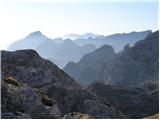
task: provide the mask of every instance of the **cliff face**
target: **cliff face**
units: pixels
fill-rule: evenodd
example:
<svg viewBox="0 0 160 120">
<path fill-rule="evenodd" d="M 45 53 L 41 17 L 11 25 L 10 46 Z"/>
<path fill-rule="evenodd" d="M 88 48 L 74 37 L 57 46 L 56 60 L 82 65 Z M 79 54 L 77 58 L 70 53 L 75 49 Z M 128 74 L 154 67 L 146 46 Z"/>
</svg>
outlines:
<svg viewBox="0 0 160 120">
<path fill-rule="evenodd" d="M 159 31 L 157 31 L 148 36 L 146 39 L 139 41 L 132 47 L 126 46 L 122 52 L 117 55 L 111 62 L 110 65 L 105 68 L 106 72 L 108 75 L 107 80 L 106 78 L 106 83 L 110 84 L 121 85 L 136 85 L 147 82 L 147 81 L 158 80 L 158 76 L 159 70 L 158 66 L 159 64 L 159 57 L 158 59 L 159 53 Z"/>
<path fill-rule="evenodd" d="M 66 114 L 74 112 L 82 113 L 87 114 L 96 118 L 125 118 L 125 115 L 115 108 L 114 106 L 106 104 L 100 101 L 97 96 L 96 96 L 84 89 L 80 86 L 70 77 L 66 73 L 61 70 L 55 65 L 47 60 L 40 57 L 35 51 L 31 50 L 21 50 L 19 51 L 11 52 L 3 51 L 1 52 L 2 60 L 2 89 L 1 93 L 2 103 L 2 118 L 62 118 Z"/>
<path fill-rule="evenodd" d="M 103 69 L 116 55 L 113 48 L 112 47 L 108 45 L 105 45 L 100 48 L 82 57 L 82 59 L 77 63 L 70 62 L 63 70 L 75 79 L 79 83 L 83 85 L 87 85 L 97 81 L 102 82 L 104 82 L 105 78 L 104 72 Z"/>
</svg>

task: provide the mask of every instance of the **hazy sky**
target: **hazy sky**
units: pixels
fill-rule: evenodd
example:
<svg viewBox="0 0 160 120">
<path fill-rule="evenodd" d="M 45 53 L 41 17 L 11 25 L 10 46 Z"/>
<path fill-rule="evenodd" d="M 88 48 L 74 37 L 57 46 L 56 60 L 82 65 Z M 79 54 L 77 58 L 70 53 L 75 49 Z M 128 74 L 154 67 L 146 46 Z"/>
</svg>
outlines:
<svg viewBox="0 0 160 120">
<path fill-rule="evenodd" d="M 102 2 L 105 0 L 101 0 L 101 2 L 90 2 L 94 0 L 89 0 L 89 2 L 77 2 L 62 2 L 54 2 L 50 0 L 45 3 L 45 0 L 41 0 L 41 2 L 37 2 L 36 0 L 25 0 L 25 2 L 20 2 L 24 0 L 9 0 L 13 2 L 5 1 L 6 2 L 1 2 L 0 7 L 0 49 L 4 49 L 11 43 L 19 39 L 23 38 L 30 33 L 38 30 L 47 36 L 51 38 L 62 36 L 65 34 L 73 33 L 82 34 L 88 32 L 90 32 L 98 34 L 102 34 L 106 35 L 120 32 L 121 33 L 126 32 L 137 31 L 141 31 L 145 30 L 150 29 L 154 31 L 158 29 L 158 3 L 154 0 L 149 0 L 141 2 Z"/>
</svg>

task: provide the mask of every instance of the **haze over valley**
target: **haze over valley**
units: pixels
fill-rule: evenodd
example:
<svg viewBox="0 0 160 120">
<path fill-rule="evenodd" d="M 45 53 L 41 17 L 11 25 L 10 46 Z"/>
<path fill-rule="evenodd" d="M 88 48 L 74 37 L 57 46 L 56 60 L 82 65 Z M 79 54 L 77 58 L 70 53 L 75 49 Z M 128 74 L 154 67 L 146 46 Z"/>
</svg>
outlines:
<svg viewBox="0 0 160 120">
<path fill-rule="evenodd" d="M 126 44 L 133 46 L 136 41 L 144 39 L 148 34 L 152 33 L 152 31 L 150 30 L 145 30 L 147 31 L 137 32 L 125 33 L 121 34 L 119 33 L 107 36 L 103 35 L 99 35 L 86 33 L 87 34 L 81 35 L 76 35 L 78 36 L 77 38 L 73 40 L 73 36 L 75 36 L 74 34 L 66 35 L 65 38 L 60 38 L 51 39 L 44 35 L 39 31 L 34 31 L 36 32 L 31 33 L 27 36 L 26 37 L 11 44 L 7 50 L 13 51 L 23 49 L 33 49 L 37 51 L 41 56 L 42 57 L 50 60 L 61 68 L 64 68 L 67 63 L 72 61 L 73 62 L 78 62 L 84 55 L 93 51 L 101 47 L 106 44 L 107 45 L 112 45 L 116 52 L 117 52 L 121 51 Z"/>
</svg>

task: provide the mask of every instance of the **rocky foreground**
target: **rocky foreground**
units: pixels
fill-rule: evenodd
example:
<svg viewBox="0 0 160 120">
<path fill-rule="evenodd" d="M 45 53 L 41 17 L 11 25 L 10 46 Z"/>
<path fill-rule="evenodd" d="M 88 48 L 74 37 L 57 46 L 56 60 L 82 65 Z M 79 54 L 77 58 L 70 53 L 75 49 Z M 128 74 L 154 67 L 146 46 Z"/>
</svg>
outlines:
<svg viewBox="0 0 160 120">
<path fill-rule="evenodd" d="M 1 52 L 2 62 L 2 89 L 1 93 L 2 101 L 2 118 L 42 118 L 40 119 L 47 118 L 71 118 L 75 117 L 80 118 L 126 118 L 127 116 L 117 109 L 114 106 L 104 102 L 101 102 L 98 97 L 83 88 L 77 84 L 74 80 L 61 70 L 55 65 L 49 61 L 42 58 L 33 50 L 22 50 L 18 51 L 12 52 L 3 51 Z"/>
<path fill-rule="evenodd" d="M 91 118 L 142 118 L 145 116 L 149 116 L 158 113 L 158 84 L 148 84 L 134 88 L 129 88 L 117 87 L 101 84 L 94 84 L 84 88 L 77 84 L 73 79 L 51 62 L 42 58 L 33 50 L 18 50 L 20 51 L 11 52 L 3 51 L 1 52 L 2 62 L 2 82 L 1 97 L 2 105 L 1 107 L 2 111 L 1 118 L 15 118 L 19 119 L 30 118 L 47 118 L 53 119 L 56 118 L 75 118 L 79 119 L 86 118 L 90 119 Z"/>
</svg>

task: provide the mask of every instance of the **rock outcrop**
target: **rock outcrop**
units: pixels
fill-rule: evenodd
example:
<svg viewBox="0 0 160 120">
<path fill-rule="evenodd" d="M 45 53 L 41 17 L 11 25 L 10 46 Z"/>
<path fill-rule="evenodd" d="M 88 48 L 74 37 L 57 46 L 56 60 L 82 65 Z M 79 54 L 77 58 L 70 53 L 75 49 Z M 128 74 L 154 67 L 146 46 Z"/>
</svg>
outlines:
<svg viewBox="0 0 160 120">
<path fill-rule="evenodd" d="M 67 114 L 62 118 L 65 119 L 93 119 L 95 118 L 87 114 L 84 114 L 77 112 L 78 113 L 74 112 L 72 113 Z"/>
<path fill-rule="evenodd" d="M 3 51 L 1 52 L 2 62 L 2 74 L 7 77 L 7 76 L 11 76 L 15 78 L 19 83 L 25 83 L 33 87 L 41 87 L 44 85 L 49 85 L 52 83 L 53 83 L 58 86 L 58 85 L 61 86 L 68 88 L 74 87 L 78 87 L 78 85 L 74 80 L 61 70 L 55 65 L 51 62 L 42 58 L 33 50 L 18 50 L 20 51 L 11 52 Z"/>
<path fill-rule="evenodd" d="M 150 116 L 143 118 L 146 119 L 159 119 L 159 113 L 151 116 Z"/>
<path fill-rule="evenodd" d="M 2 108 L 1 106 L 2 112 L 2 118 L 9 118 L 7 119 L 16 118 L 24 118 L 22 119 L 31 118 L 57 118 L 61 117 L 61 113 L 56 103 L 49 107 L 43 103 L 41 99 L 42 97 L 38 95 L 34 89 L 28 86 L 24 85 L 21 84 L 21 87 L 16 87 L 7 83 L 2 80 L 2 96 L 1 94 L 2 100 Z"/>
</svg>

